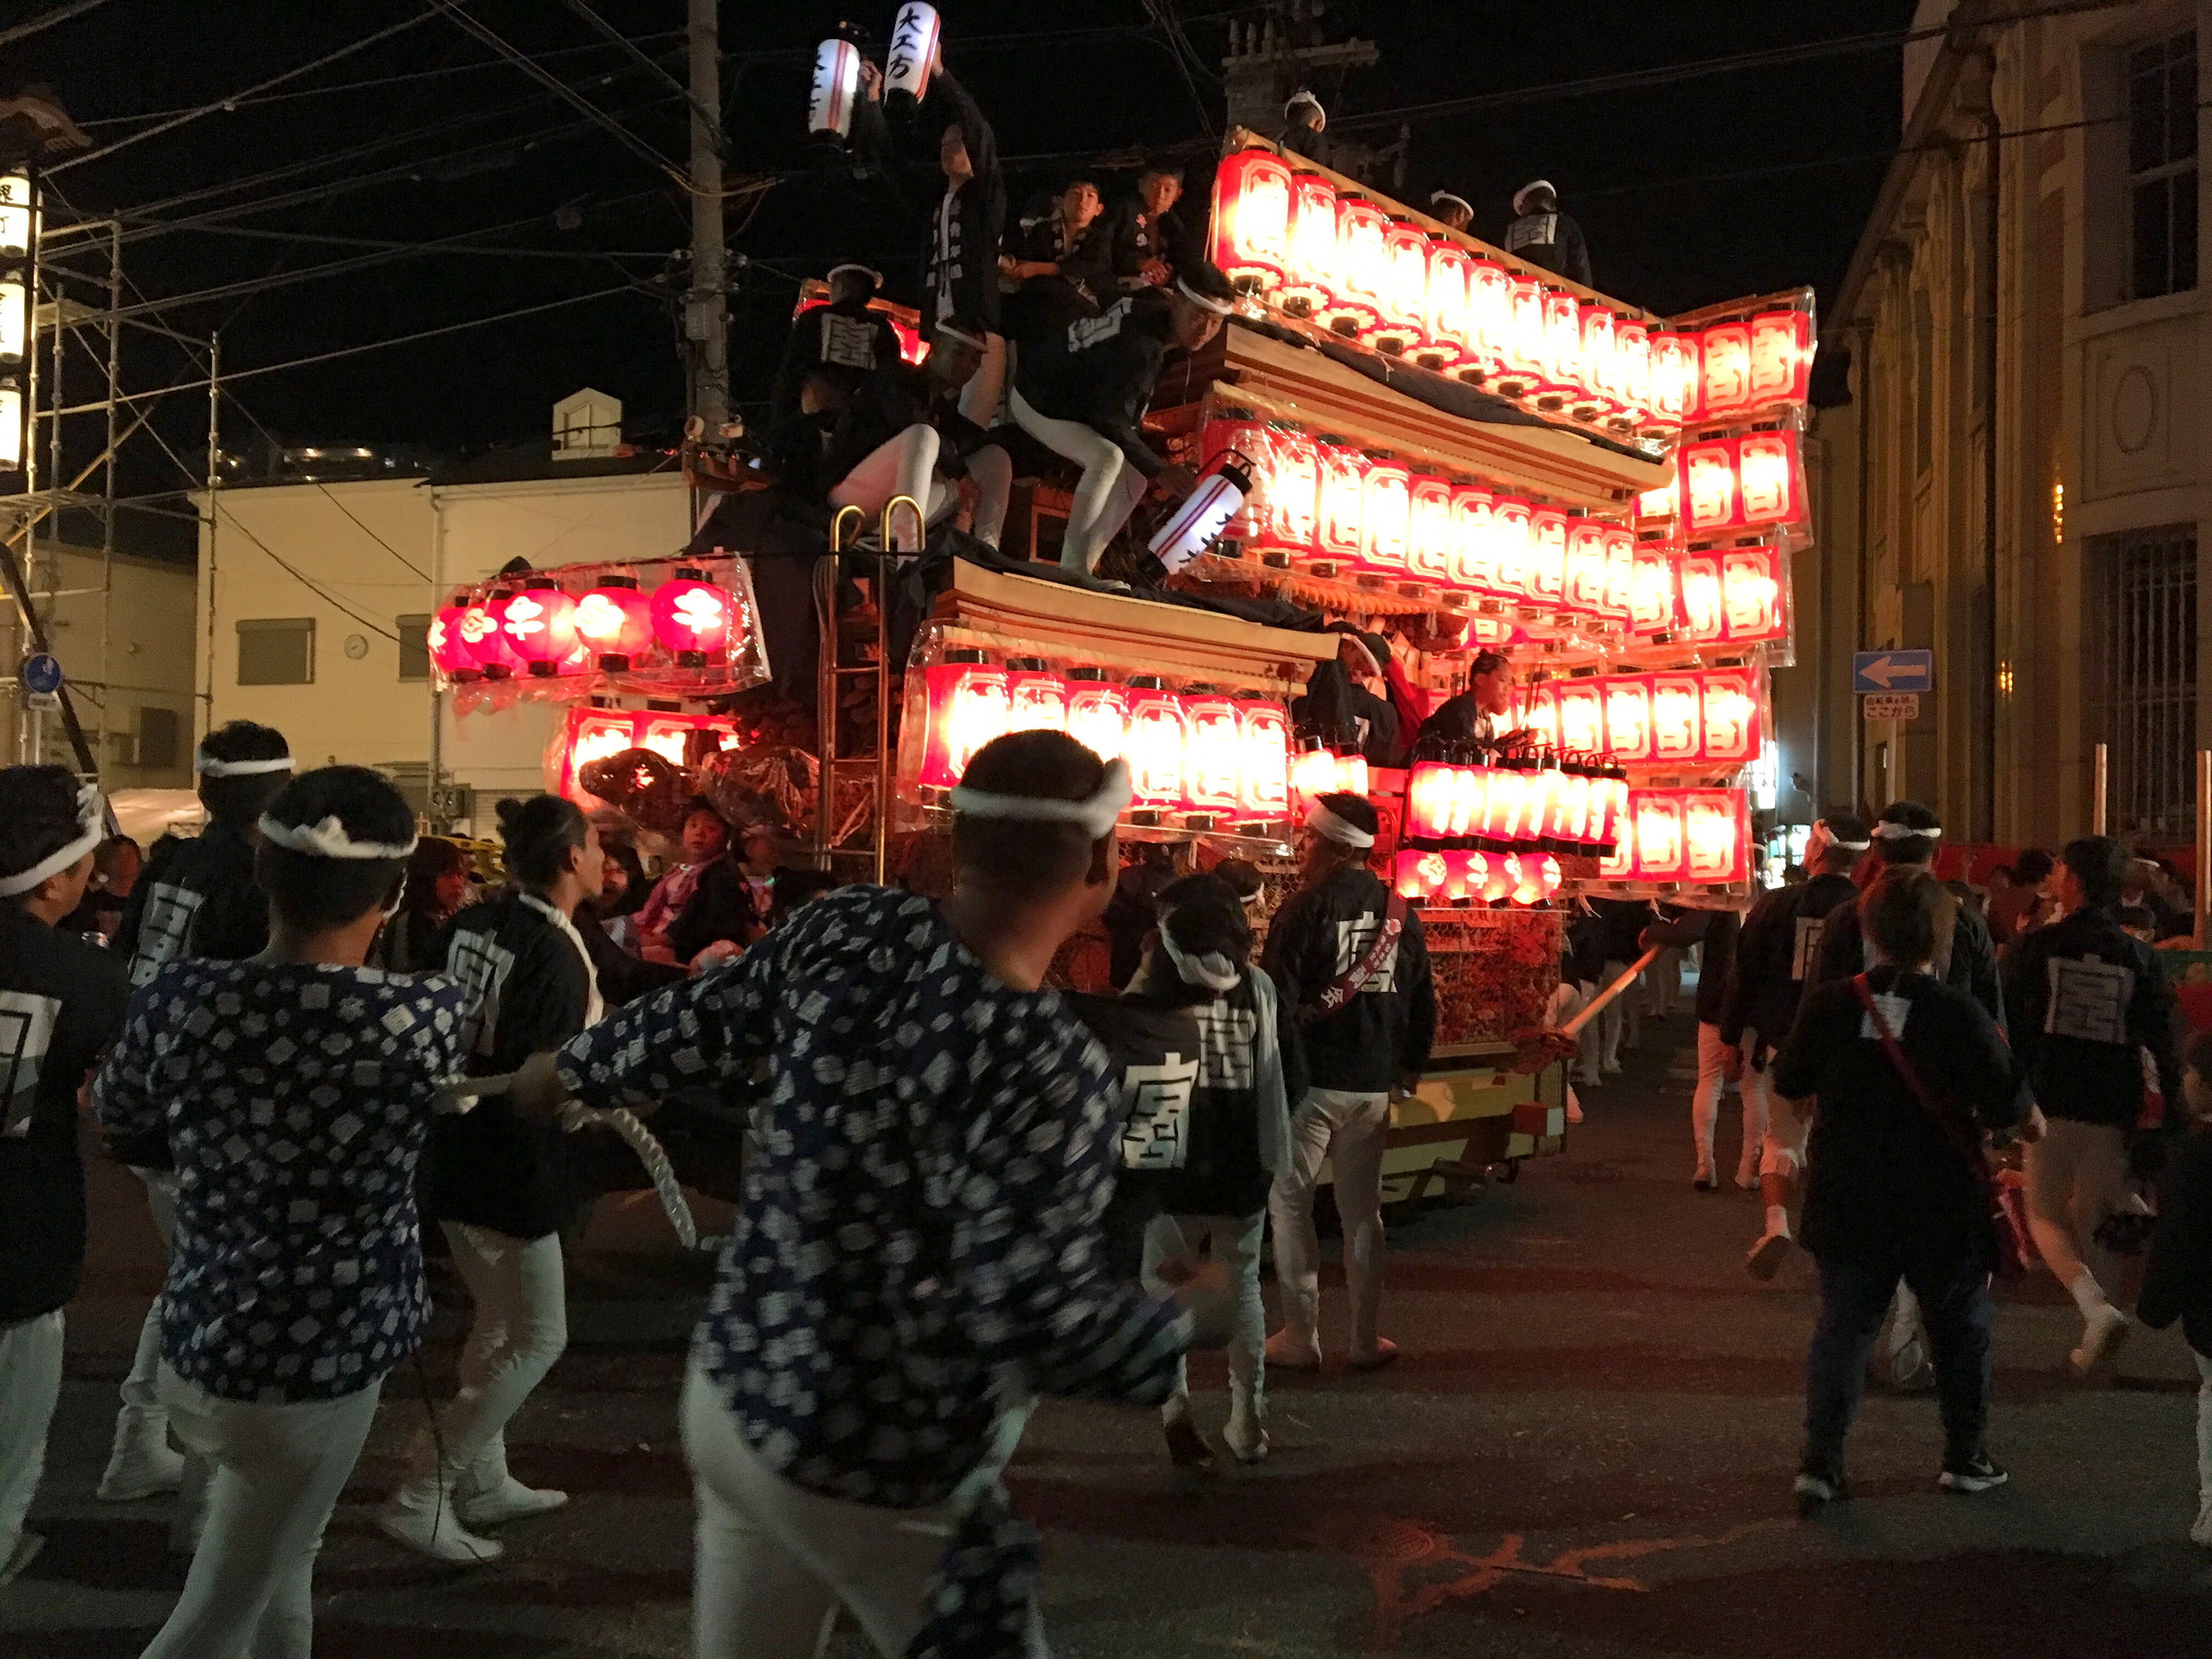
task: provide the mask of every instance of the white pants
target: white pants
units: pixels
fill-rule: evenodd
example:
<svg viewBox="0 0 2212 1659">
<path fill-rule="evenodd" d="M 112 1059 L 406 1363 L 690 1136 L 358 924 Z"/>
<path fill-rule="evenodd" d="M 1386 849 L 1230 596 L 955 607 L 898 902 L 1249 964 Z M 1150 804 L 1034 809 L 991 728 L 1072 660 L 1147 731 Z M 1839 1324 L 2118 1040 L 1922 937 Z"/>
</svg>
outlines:
<svg viewBox="0 0 2212 1659">
<path fill-rule="evenodd" d="M 473 1304 L 472 1325 L 458 1363 L 459 1392 L 439 1419 L 446 1469 L 469 1492 L 495 1491 L 507 1479 L 503 1429 L 566 1347 L 564 1267 L 557 1234 L 531 1241 L 518 1240 L 492 1230 L 446 1221 L 441 1224 Z M 428 1471 L 427 1455 L 417 1459 L 417 1474 Z"/>
<path fill-rule="evenodd" d="M 1195 1261 L 1210 1244 L 1212 1259 L 1225 1268 L 1237 1299 L 1236 1317 L 1226 1354 L 1233 1388 L 1255 1398 L 1263 1392 L 1266 1316 L 1260 1286 L 1259 1256 L 1267 1217 L 1265 1211 L 1248 1216 L 1157 1216 L 1148 1224 L 1144 1238 L 1142 1278 L 1147 1289 L 1164 1295 L 1171 1288 L 1158 1272 L 1163 1263 L 1181 1259 Z M 1166 1415 L 1188 1407 L 1187 1364 L 1179 1358 L 1175 1395 L 1163 1409 Z"/>
<path fill-rule="evenodd" d="M 1700 1022 L 1698 1028 L 1698 1074 L 1692 1107 L 1694 1150 L 1699 1169 L 1713 1168 L 1719 1103 L 1729 1085 L 1723 1066 L 1728 1051 L 1717 1024 Z M 1766 1134 L 1766 1100 L 1763 1085 L 1756 1086 L 1747 1068 L 1740 1089 L 1742 1119 L 1741 1165 L 1755 1162 Z"/>
<path fill-rule="evenodd" d="M 907 495 L 921 505 L 927 523 L 934 526 L 957 507 L 957 490 L 935 471 L 942 448 L 939 435 L 933 427 L 917 423 L 868 453 L 829 493 L 834 507 L 857 506 L 872 522 L 896 495 Z M 1004 449 L 989 444 L 968 459 L 967 469 L 980 493 L 973 526 L 976 538 L 995 547 L 1001 534 L 1011 489 L 1012 463 Z M 910 514 L 901 513 L 891 527 L 893 547 L 901 553 L 918 552 L 920 544 Z"/>
<path fill-rule="evenodd" d="M 2114 1266 L 2108 1253 L 2091 1241 L 2095 1229 L 2125 1200 L 2129 1161 L 2125 1133 L 2118 1127 L 2052 1116 L 2043 1139 L 2024 1148 L 2025 1192 L 2031 1233 L 2039 1255 L 2063 1286 L 2071 1289 L 2085 1269 L 2101 1289 L 2114 1284 Z"/>
<path fill-rule="evenodd" d="M 1770 1070 L 1777 1050 L 1771 1045 L 1760 1047 L 1754 1037 L 1753 1054 L 1763 1058 L 1764 1065 L 1754 1071 L 1747 1059 L 1742 1085 L 1747 1097 L 1755 1091 L 1760 1098 L 1760 1113 L 1765 1129 L 1762 1139 L 1759 1168 L 1761 1176 L 1792 1177 L 1804 1166 L 1806 1142 L 1809 1127 L 1772 1090 Z"/>
<path fill-rule="evenodd" d="M 41 1474 L 49 1426 L 57 1404 L 63 1370 L 64 1325 L 63 1311 L 58 1310 L 27 1320 L 0 1327 L 0 1568 L 13 1557 Z"/>
<path fill-rule="evenodd" d="M 1285 1327 L 1296 1347 L 1310 1353 L 1319 1346 L 1319 1243 L 1311 1212 L 1323 1159 L 1333 1163 L 1334 1200 L 1342 1226 L 1344 1268 L 1352 1304 L 1352 1347 L 1356 1353 L 1374 1352 L 1385 1244 L 1380 1200 L 1382 1170 L 1389 1121 L 1389 1095 L 1311 1088 L 1291 1118 L 1291 1169 L 1278 1176 L 1270 1195 L 1278 1276 L 1284 1297 Z"/>
<path fill-rule="evenodd" d="M 1629 1047 L 1633 1048 L 1640 1042 L 1641 1020 L 1641 986 L 1634 982 L 1601 1009 L 1593 1023 L 1600 1028 L 1599 1058 L 1602 1070 L 1609 1071 L 1618 1068 L 1624 1036 Z M 1632 963 L 1609 960 L 1605 965 L 1599 991 L 1611 986 L 1631 969 Z"/>
<path fill-rule="evenodd" d="M 349 1477 L 373 1422 L 382 1378 L 356 1392 L 330 1400 L 264 1405 L 218 1398 L 184 1381 L 164 1363 L 157 1383 L 176 1431 L 190 1450 L 214 1466 L 207 1523 L 176 1607 L 141 1659 L 309 1659 L 312 1644 L 312 1570 L 326 1524 Z"/>
<path fill-rule="evenodd" d="M 151 1441 L 166 1436 L 167 1414 L 156 1392 L 155 1380 L 161 1356 L 161 1331 L 158 1294 L 143 1322 L 131 1368 L 119 1389 L 122 1401 L 116 1431 L 118 1445 L 127 1435 L 143 1434 Z M 149 1212 L 166 1259 L 173 1240 L 176 1178 L 173 1171 L 133 1167 L 131 1172 L 145 1183 Z"/>
<path fill-rule="evenodd" d="M 881 1656 L 899 1659 L 924 1621 L 924 1586 L 947 1548 L 958 1510 L 953 1502 L 922 1510 L 900 1510 L 832 1499 L 800 1489 L 769 1468 L 749 1446 L 714 1382 L 695 1367 L 687 1373 L 682 1403 L 682 1432 L 696 1502 L 693 1652 L 696 1659 L 815 1659 L 829 1619 L 840 1605 L 849 1611 Z"/>
<path fill-rule="evenodd" d="M 1121 529 L 1149 486 L 1149 480 L 1131 465 L 1117 444 L 1086 424 L 1042 416 L 1029 404 L 1017 387 L 1011 393 L 1011 410 L 1018 426 L 1054 453 L 1082 466 L 1082 477 L 1074 493 L 1060 556 L 1061 568 L 1085 574 L 1094 571 L 1105 547 Z"/>
<path fill-rule="evenodd" d="M 1673 1012 L 1680 997 L 1682 967 L 1682 951 L 1677 947 L 1665 947 L 1644 971 L 1644 981 L 1649 1000 L 1649 1011 L 1655 1017 L 1666 1017 Z"/>
<path fill-rule="evenodd" d="M 1004 335 L 994 332 L 985 335 L 985 349 L 980 368 L 962 391 L 958 409 L 964 418 L 986 429 L 994 424 L 1001 410 L 1008 370 L 1008 343 Z"/>
</svg>

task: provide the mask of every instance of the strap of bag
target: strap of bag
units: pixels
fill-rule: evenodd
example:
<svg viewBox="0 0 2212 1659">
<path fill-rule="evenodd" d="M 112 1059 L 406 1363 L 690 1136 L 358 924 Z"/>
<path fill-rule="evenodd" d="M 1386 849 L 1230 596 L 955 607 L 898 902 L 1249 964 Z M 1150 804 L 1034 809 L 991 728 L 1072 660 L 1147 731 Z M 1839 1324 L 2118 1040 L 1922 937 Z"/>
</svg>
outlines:
<svg viewBox="0 0 2212 1659">
<path fill-rule="evenodd" d="M 1966 1158 L 1980 1187 L 1995 1201 L 1995 1190 L 1985 1157 L 1978 1143 L 1969 1139 L 1954 1115 L 1945 1111 L 1929 1091 L 1904 1052 L 1871 991 L 1866 974 L 1856 975 L 1851 982 L 1859 1000 L 1873 1024 L 1886 1055 L 1927 1115 L 1957 1152 Z"/>
<path fill-rule="evenodd" d="M 1404 929 L 1408 908 L 1404 898 L 1393 890 L 1386 904 L 1382 923 L 1370 948 L 1348 971 L 1324 988 L 1313 1001 L 1300 1007 L 1301 1020 L 1310 1023 L 1340 1012 L 1389 959 Z"/>
</svg>

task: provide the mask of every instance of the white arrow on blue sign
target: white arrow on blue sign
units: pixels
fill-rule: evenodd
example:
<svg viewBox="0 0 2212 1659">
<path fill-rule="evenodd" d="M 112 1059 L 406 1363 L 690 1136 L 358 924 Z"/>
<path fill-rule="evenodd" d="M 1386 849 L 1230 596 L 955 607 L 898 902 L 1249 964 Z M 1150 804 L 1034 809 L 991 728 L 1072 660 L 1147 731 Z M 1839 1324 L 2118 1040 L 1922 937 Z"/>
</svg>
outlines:
<svg viewBox="0 0 2212 1659">
<path fill-rule="evenodd" d="M 1853 655 L 1852 690 L 1855 694 L 1878 694 L 1897 692 L 1928 692 L 1933 690 L 1933 649 L 1911 649 L 1857 653 Z"/>
<path fill-rule="evenodd" d="M 64 672 L 58 659 L 50 653 L 38 653 L 27 656 L 23 662 L 19 678 L 27 690 L 35 694 L 50 695 L 58 692 L 64 683 Z"/>
</svg>

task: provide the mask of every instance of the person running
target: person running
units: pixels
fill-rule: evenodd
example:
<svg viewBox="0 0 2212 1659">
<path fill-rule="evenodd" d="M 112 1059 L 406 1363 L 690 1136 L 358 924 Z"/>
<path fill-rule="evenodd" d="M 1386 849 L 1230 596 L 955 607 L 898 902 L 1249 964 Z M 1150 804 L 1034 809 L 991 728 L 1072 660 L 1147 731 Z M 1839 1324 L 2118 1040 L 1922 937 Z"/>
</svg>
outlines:
<svg viewBox="0 0 2212 1659">
<path fill-rule="evenodd" d="M 1726 1090 L 1734 1083 L 1741 1096 L 1742 1123 L 1740 1154 L 1735 1179 L 1737 1188 L 1748 1190 L 1757 1186 L 1760 1149 L 1767 1129 L 1764 1092 L 1743 1086 L 1727 1063 L 1729 1047 L 1722 1035 L 1722 1014 L 1737 948 L 1741 922 L 1735 912 L 1677 910 L 1645 928 L 1640 941 L 1644 949 L 1662 946 L 1679 951 L 1701 946 L 1698 983 L 1694 1005 L 1697 1020 L 1697 1078 L 1692 1104 L 1695 1190 L 1710 1193 L 1718 1187 L 1715 1146 L 1719 1106 Z"/>
<path fill-rule="evenodd" d="M 1267 1362 L 1297 1371 L 1320 1368 L 1319 1243 L 1311 1212 L 1322 1162 L 1331 1162 L 1351 1307 L 1350 1365 L 1358 1370 L 1378 1369 L 1396 1357 L 1396 1344 L 1377 1334 L 1385 1241 L 1381 1205 L 1382 1168 L 1394 1091 L 1412 1091 L 1427 1063 L 1437 1024 L 1434 990 L 1419 916 L 1365 866 L 1379 827 L 1375 807 L 1362 796 L 1340 792 L 1319 798 L 1299 834 L 1300 891 L 1280 908 L 1270 927 L 1261 967 L 1276 982 L 1297 988 L 1310 1085 L 1291 1117 L 1291 1169 L 1275 1181 L 1270 1198 L 1285 1323 L 1266 1343 Z"/>
<path fill-rule="evenodd" d="M 120 960 L 87 939 L 59 927 L 87 891 L 103 834 L 105 805 L 99 793 L 58 766 L 17 766 L 0 769 L 0 1584 L 15 1577 L 43 1547 L 44 1537 L 24 1531 L 23 1523 L 40 1476 L 47 1434 L 63 1378 L 64 1308 L 76 1293 L 83 1266 L 87 1224 L 84 1176 L 78 1147 L 77 1099 L 82 1085 L 121 1026 L 130 987 Z"/>
<path fill-rule="evenodd" d="M 1807 1360 L 1806 1443 L 1795 1488 L 1802 1513 L 1847 1498 L 1844 1445 L 1861 1395 L 1868 1358 L 1899 1282 L 1912 1286 L 1924 1315 L 1936 1370 L 1946 1447 L 1939 1484 L 1948 1492 L 1980 1492 L 2008 1480 L 1986 1449 L 1992 1304 L 1988 1286 L 1997 1251 L 1984 1135 L 2014 1130 L 2032 1143 L 2044 1127 L 2021 1064 L 1984 1008 L 1937 975 L 1933 961 L 1955 902 L 1928 871 L 1907 863 L 1888 868 L 1863 900 L 1858 915 L 1874 956 L 1870 968 L 1810 990 L 1771 1069 L 1772 1090 L 1813 1117 L 1802 1233 L 1820 1269 L 1820 1313 Z"/>
<path fill-rule="evenodd" d="M 524 1486 L 507 1469 L 504 1429 L 566 1346 L 565 1285 L 559 1232 L 579 1203 L 564 1135 L 556 1125 L 524 1117 L 509 1101 L 492 1094 L 467 1113 L 443 1117 L 433 1132 L 427 1209 L 440 1224 L 475 1309 L 458 1368 L 459 1391 L 441 1417 L 434 1447 L 417 1454 L 406 1480 L 377 1515 L 378 1528 L 394 1540 L 438 1559 L 466 1564 L 498 1559 L 504 1547 L 481 1532 L 562 1506 L 566 1492 Z M 463 988 L 471 1042 L 466 1066 L 475 1077 L 510 1074 L 531 1054 L 556 1048 L 599 1019 L 605 1010 L 587 948 L 572 920 L 577 905 L 601 884 L 604 862 L 593 827 L 575 804 L 555 795 L 498 804 L 505 861 L 515 887 L 502 896 L 459 913 L 442 932 L 435 951 L 447 975 Z"/>
<path fill-rule="evenodd" d="M 951 516 L 958 503 L 957 480 L 971 480 L 977 494 L 972 532 L 979 541 L 997 547 L 1006 512 L 1013 467 L 1006 453 L 984 428 L 959 412 L 958 394 L 983 362 L 984 338 L 975 326 L 948 317 L 938 322 L 930 357 L 920 368 L 893 359 L 860 380 L 833 434 L 823 471 L 837 480 L 828 492 L 832 507 L 859 507 L 872 528 L 889 501 L 902 495 L 920 506 L 925 523 L 918 528 L 909 515 L 900 514 L 890 526 L 896 550 L 905 554 L 920 550 L 920 532 Z"/>
<path fill-rule="evenodd" d="M 1765 1207 L 1765 1229 L 1747 1257 L 1747 1271 L 1761 1280 L 1773 1278 L 1794 1242 L 1788 1215 L 1791 1182 L 1804 1163 L 1804 1126 L 1773 1097 L 1768 1075 L 1774 1054 L 1794 1024 L 1805 988 L 1816 974 L 1826 920 L 1832 911 L 1856 904 L 1860 894 L 1850 874 L 1870 846 L 1865 822 L 1850 814 L 1832 813 L 1814 823 L 1807 841 L 1805 880 L 1787 884 L 1757 901 L 1742 924 L 1718 1028 L 1724 1066 L 1748 1097 L 1757 1095 L 1765 1126 L 1759 1163 L 1759 1183 Z"/>
<path fill-rule="evenodd" d="M 944 902 L 861 885 L 823 895 L 742 957 L 629 1007 L 525 1068 L 515 1097 L 532 1108 L 570 1097 L 601 1107 L 703 1085 L 758 1106 L 758 1134 L 712 1298 L 696 1335 L 681 1410 L 698 1510 L 693 1651 L 704 1659 L 811 1659 L 828 1616 L 847 1608 L 879 1652 L 996 1659 L 1041 1651 L 1036 1534 L 1012 1517 L 998 1480 L 1024 1400 L 1039 1392 L 1161 1405 L 1194 1339 L 1218 1342 L 1230 1322 L 1224 1273 L 1211 1264 L 1164 1298 L 1109 1273 L 1097 1220 L 1112 1194 L 1125 1115 L 1108 1058 L 1043 981 L 1058 950 L 1103 911 L 1118 870 L 1115 823 L 1131 797 L 1127 771 L 1054 731 L 1006 733 L 979 750 L 951 795 L 954 884 Z"/>
<path fill-rule="evenodd" d="M 197 747 L 194 765 L 207 823 L 199 836 L 159 844 L 128 900 L 111 947 L 125 963 L 132 987 L 144 987 L 170 962 L 181 958 L 234 959 L 252 956 L 265 945 L 269 927 L 268 901 L 255 880 L 258 820 L 270 801 L 293 777 L 293 764 L 283 734 L 270 727 L 238 720 L 210 732 Z M 168 1421 L 155 1389 L 161 1339 L 158 1303 L 145 1315 L 131 1370 L 124 1381 L 109 1461 L 95 1491 L 101 1502 L 128 1502 L 181 1489 L 185 1462 L 171 1446 Z M 165 1136 L 112 1139 L 110 1152 L 145 1183 L 152 1220 L 165 1253 L 170 1249 L 176 1193 Z M 200 1517 L 197 1504 L 186 1503 L 173 1520 L 172 1548 L 186 1553 L 194 1541 Z"/>
<path fill-rule="evenodd" d="M 1180 501 L 1196 484 L 1190 468 L 1165 461 L 1144 439 L 1141 424 L 1169 349 L 1195 352 L 1212 339 L 1233 307 L 1233 291 L 1218 267 L 1200 260 L 1179 270 L 1173 285 L 1120 298 L 1100 315 L 1075 319 L 1034 349 L 1024 347 L 1017 368 L 1011 404 L 1018 424 L 1048 448 L 1081 467 L 1060 556 L 1063 568 L 1089 574 L 1151 483 Z"/>
<path fill-rule="evenodd" d="M 1227 1268 L 1237 1311 L 1228 1353 L 1231 1405 L 1224 1440 L 1237 1462 L 1257 1463 L 1268 1454 L 1264 1383 L 1265 1310 L 1261 1294 L 1259 1260 L 1272 1181 L 1290 1171 L 1290 1098 L 1304 1095 L 1302 1060 L 1275 984 L 1264 971 L 1247 965 L 1253 938 L 1243 902 L 1226 881 L 1209 873 L 1182 878 L 1160 894 L 1157 937 L 1123 1000 L 1194 1012 L 1199 1036 L 1198 1073 L 1188 1099 L 1187 1122 L 1176 1125 L 1152 1188 L 1161 1209 L 1146 1227 L 1143 1244 L 1144 1282 L 1158 1293 L 1172 1288 L 1167 1270 L 1206 1254 Z M 1193 1418 L 1186 1370 L 1179 1369 L 1174 1394 L 1162 1409 L 1170 1455 L 1179 1466 L 1203 1466 L 1212 1459 Z"/>
<path fill-rule="evenodd" d="M 2189 1535 L 2193 1542 L 2212 1549 L 2212 1033 L 2199 1033 L 2190 1042 L 2181 1095 L 2188 1128 L 2159 1177 L 2158 1220 L 2151 1242 L 2136 1312 L 2142 1323 L 2160 1330 L 2179 1321 L 2202 1380 L 2197 1399 L 2199 1508 Z"/>
<path fill-rule="evenodd" d="M 339 765 L 307 773 L 284 786 L 261 815 L 255 874 L 272 911 L 268 948 L 246 962 L 187 959 L 170 963 L 132 998 L 125 1029 L 92 1091 L 97 1119 L 112 1134 L 167 1137 L 179 1176 L 174 1244 L 162 1297 L 159 1391 L 185 1445 L 214 1467 L 204 1531 L 177 1603 L 144 1659 L 307 1659 L 312 1646 L 311 1574 L 325 1528 L 369 1431 L 384 1377 L 417 1348 L 428 1308 L 413 1190 L 440 1084 L 459 1073 L 465 1048 L 463 992 L 441 977 L 391 975 L 361 965 L 380 925 L 392 911 L 416 839 L 412 811 L 390 781 L 369 769 Z"/>
<path fill-rule="evenodd" d="M 2083 1335 L 2069 1360 L 2077 1376 L 2105 1376 L 2129 1328 L 2127 1316 L 2110 1301 L 2106 1287 L 2117 1285 L 2116 1265 L 2094 1235 L 2127 1196 L 2130 1136 L 2141 1114 L 2145 1093 L 2142 1053 L 2148 1052 L 2166 1101 L 2180 1099 L 2175 1000 L 2157 951 L 2125 933 L 2115 915 L 2128 869 L 2125 851 L 2110 837 L 2087 836 L 2067 843 L 2050 878 L 2062 918 L 2019 935 L 2005 952 L 2004 988 L 2012 1038 L 2051 1123 L 2048 1133 L 2026 1152 L 2025 1170 L 2029 1231 L 2040 1257 L 2072 1297 L 2084 1320 Z"/>
</svg>

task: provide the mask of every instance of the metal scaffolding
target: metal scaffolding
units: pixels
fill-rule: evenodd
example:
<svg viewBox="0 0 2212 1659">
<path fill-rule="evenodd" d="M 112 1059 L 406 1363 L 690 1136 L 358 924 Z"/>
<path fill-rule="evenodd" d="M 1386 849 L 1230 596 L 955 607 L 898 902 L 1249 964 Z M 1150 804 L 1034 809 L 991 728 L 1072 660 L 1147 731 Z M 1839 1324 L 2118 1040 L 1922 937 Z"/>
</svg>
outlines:
<svg viewBox="0 0 2212 1659">
<path fill-rule="evenodd" d="M 0 651 L 0 684 L 8 695 L 7 754 L 21 762 L 57 761 L 90 778 L 136 735 L 112 724 L 117 693 L 159 690 L 117 684 L 113 665 L 113 608 L 118 514 L 130 512 L 191 520 L 200 526 L 201 582 L 212 556 L 213 523 L 188 502 L 204 488 L 210 505 L 217 475 L 218 346 L 124 308 L 123 225 L 107 218 L 45 226 L 35 213 L 29 264 L 29 339 L 21 374 L 25 416 L 19 492 L 0 495 L 0 574 L 7 602 L 0 615 L 11 636 Z M 78 651 L 59 701 L 60 746 L 18 681 L 19 665 L 29 653 L 51 651 L 57 603 L 95 594 L 100 597 L 99 647 L 90 665 Z M 151 423 L 164 398 L 205 387 L 208 396 L 205 477 L 197 475 Z M 190 369 L 177 384 L 133 392 L 125 386 L 125 330 L 161 337 L 179 347 Z M 118 463 L 125 446 L 143 434 L 178 478 L 173 488 L 123 494 Z M 66 555 L 97 553 L 98 581 L 69 586 Z M 65 514 L 97 526 L 97 544 L 64 539 Z M 194 701 L 204 702 L 209 692 L 196 684 Z"/>
</svg>

